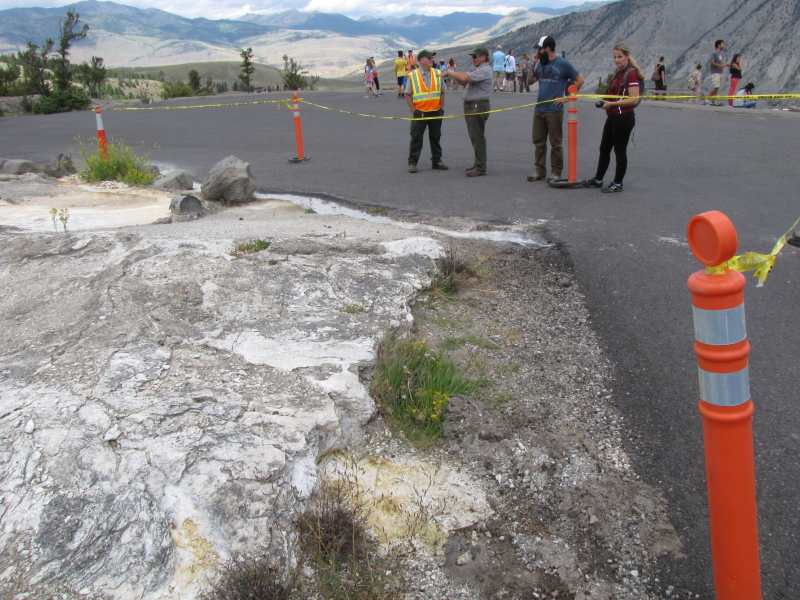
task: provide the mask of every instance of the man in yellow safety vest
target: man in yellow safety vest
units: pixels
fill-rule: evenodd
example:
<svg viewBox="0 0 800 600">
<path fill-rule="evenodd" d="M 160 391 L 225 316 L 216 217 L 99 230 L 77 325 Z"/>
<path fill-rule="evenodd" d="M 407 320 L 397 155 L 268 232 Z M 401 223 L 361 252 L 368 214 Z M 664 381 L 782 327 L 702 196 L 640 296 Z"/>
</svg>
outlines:
<svg viewBox="0 0 800 600">
<path fill-rule="evenodd" d="M 442 149 L 440 144 L 442 125 L 441 117 L 444 113 L 444 94 L 442 75 L 438 69 L 432 67 L 432 63 L 435 53 L 422 49 L 417 56 L 419 68 L 413 70 L 408 73 L 406 84 L 406 99 L 413 117 L 420 120 L 411 121 L 410 133 L 411 137 L 408 164 L 408 173 L 418 173 L 417 165 L 423 146 L 425 129 L 427 129 L 431 148 L 432 166 L 433 170 L 447 170 L 448 168 L 442 161 Z"/>
</svg>

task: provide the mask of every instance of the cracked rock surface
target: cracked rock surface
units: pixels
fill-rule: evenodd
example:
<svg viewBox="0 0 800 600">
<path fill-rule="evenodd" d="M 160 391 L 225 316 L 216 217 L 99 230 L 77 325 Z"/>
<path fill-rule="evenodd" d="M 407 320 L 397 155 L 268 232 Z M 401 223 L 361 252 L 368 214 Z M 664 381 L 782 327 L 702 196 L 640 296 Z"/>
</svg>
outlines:
<svg viewBox="0 0 800 600">
<path fill-rule="evenodd" d="M 0 435 L 4 441 L 0 453 L 0 597 L 48 598 L 59 592 L 63 598 L 130 599 L 194 598 L 210 569 L 232 553 L 266 545 L 285 553 L 292 510 L 316 482 L 318 454 L 358 436 L 376 408 L 358 377 L 359 366 L 373 358 L 375 345 L 386 329 L 411 319 L 408 303 L 426 282 L 436 244 L 423 237 L 419 243 L 385 246 L 410 237 L 408 230 L 309 214 L 283 203 L 259 202 L 188 223 L 72 233 L 36 233 L 0 226 Z M 229 253 L 236 243 L 256 238 L 272 242 L 268 250 L 235 258 Z"/>
</svg>

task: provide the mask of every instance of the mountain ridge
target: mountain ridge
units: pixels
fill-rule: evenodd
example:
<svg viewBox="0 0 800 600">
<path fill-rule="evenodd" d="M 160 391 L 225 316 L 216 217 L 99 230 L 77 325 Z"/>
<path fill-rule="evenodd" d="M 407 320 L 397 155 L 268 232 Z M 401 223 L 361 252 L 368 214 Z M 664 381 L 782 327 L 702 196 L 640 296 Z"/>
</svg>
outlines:
<svg viewBox="0 0 800 600">
<path fill-rule="evenodd" d="M 590 11 L 572 13 L 538 22 L 490 40 L 490 44 L 527 51 L 543 35 L 553 35 L 557 41 L 557 50 L 566 52 L 568 58 L 586 78 L 591 89 L 613 69 L 611 54 L 614 44 L 623 40 L 629 45 L 648 78 L 657 57 L 666 56 L 669 87 L 679 93 L 688 91 L 686 81 L 692 65 L 700 63 L 706 76 L 708 59 L 716 39 L 725 39 L 728 43 L 728 55 L 743 53 L 745 63 L 744 79 L 756 83 L 759 89 L 787 90 L 800 88 L 800 51 L 789 40 L 800 39 L 800 3 L 796 0 L 703 0 L 620 0 Z"/>
</svg>

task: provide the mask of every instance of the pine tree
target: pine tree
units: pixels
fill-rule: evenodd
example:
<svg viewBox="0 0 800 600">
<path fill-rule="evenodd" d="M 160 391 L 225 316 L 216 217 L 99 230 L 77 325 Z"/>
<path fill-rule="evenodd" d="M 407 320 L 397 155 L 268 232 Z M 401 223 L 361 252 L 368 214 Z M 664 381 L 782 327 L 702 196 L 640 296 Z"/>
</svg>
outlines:
<svg viewBox="0 0 800 600">
<path fill-rule="evenodd" d="M 255 71 L 253 60 L 253 48 L 241 49 L 240 55 L 242 59 L 241 68 L 239 79 L 241 82 L 240 90 L 250 92 L 252 91 L 252 77 Z"/>
<path fill-rule="evenodd" d="M 69 61 L 69 52 L 73 42 L 86 38 L 89 28 L 86 24 L 80 25 L 80 15 L 72 9 L 67 11 L 65 18 L 60 21 L 60 34 L 59 45 L 56 51 L 57 57 L 52 60 L 56 89 L 60 91 L 66 91 L 70 88 L 72 77 L 72 72 Z"/>
</svg>

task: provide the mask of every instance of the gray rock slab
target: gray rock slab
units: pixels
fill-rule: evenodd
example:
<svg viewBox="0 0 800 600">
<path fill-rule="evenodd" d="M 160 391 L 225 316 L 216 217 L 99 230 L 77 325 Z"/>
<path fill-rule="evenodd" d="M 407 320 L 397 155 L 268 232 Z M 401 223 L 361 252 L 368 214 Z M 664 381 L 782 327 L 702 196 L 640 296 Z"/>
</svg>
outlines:
<svg viewBox="0 0 800 600">
<path fill-rule="evenodd" d="M 253 199 L 256 188 L 256 182 L 248 163 L 234 156 L 229 156 L 213 166 L 202 186 L 202 195 L 205 200 L 227 203 L 246 202 Z"/>
<path fill-rule="evenodd" d="M 27 160 L 11 159 L 6 159 L 0 167 L 0 173 L 8 175 L 21 175 L 21 174 L 37 172 L 39 169 L 35 163 Z"/>
<path fill-rule="evenodd" d="M 235 219 L 222 225 L 210 218 L 177 226 L 76 236 L 0 231 L 0 285 L 9 292 L 0 295 L 0 545 L 0 597 L 47 597 L 52 592 L 115 600 L 193 599 L 218 563 L 231 554 L 266 547 L 283 556 L 293 548 L 292 519 L 297 506 L 316 484 L 318 455 L 347 443 L 373 415 L 375 406 L 359 377 L 359 366 L 373 359 L 376 345 L 387 328 L 409 321 L 409 300 L 427 283 L 428 257 L 397 257 L 347 248 L 341 239 L 311 255 L 276 255 L 266 251 L 234 259 L 229 252 L 234 239 L 205 239 L 201 231 L 248 224 Z M 342 307 L 358 303 L 366 309 L 357 315 L 345 314 Z"/>
<path fill-rule="evenodd" d="M 184 170 L 159 177 L 153 184 L 154 188 L 175 191 L 188 190 L 192 189 L 194 182 L 192 175 Z"/>
</svg>

